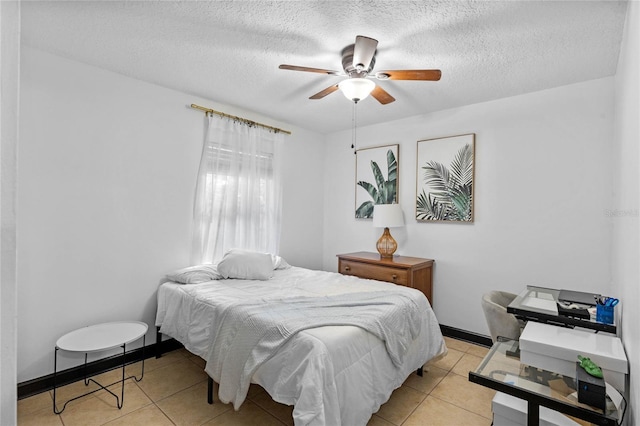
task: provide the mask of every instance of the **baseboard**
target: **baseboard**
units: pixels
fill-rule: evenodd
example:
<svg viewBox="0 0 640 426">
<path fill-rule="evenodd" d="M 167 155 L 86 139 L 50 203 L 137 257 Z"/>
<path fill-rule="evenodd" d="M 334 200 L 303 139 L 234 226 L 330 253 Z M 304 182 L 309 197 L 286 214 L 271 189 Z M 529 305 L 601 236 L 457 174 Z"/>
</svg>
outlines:
<svg viewBox="0 0 640 426">
<path fill-rule="evenodd" d="M 140 361 L 145 358 L 155 357 L 158 349 L 160 353 L 168 352 L 183 347 L 180 343 L 174 339 L 168 339 L 161 342 L 159 349 L 156 344 L 147 345 L 144 349 L 140 348 L 132 350 L 126 353 L 124 361 L 127 364 Z M 53 389 L 53 373 L 45 376 L 27 381 L 19 383 L 17 387 L 17 391 L 18 399 L 22 399 Z M 122 366 L 123 362 L 123 355 L 121 354 L 88 363 L 87 364 L 86 372 L 87 376 L 91 376 L 105 372 Z M 85 377 L 85 372 L 84 365 L 79 366 L 57 372 L 56 377 L 56 386 L 62 386 L 79 380 Z"/>
<path fill-rule="evenodd" d="M 465 341 L 487 347 L 491 347 L 493 343 L 490 337 L 483 335 L 440 324 L 441 331 L 444 336 L 453 338 Z"/>
<path fill-rule="evenodd" d="M 53 373 L 42 377 L 19 383 L 17 389 L 18 399 L 22 399 L 53 389 Z M 449 337 L 488 347 L 492 347 L 492 342 L 489 337 L 448 326 L 440 324 L 440 327 L 443 335 Z M 114 356 L 88 363 L 86 372 L 88 376 L 99 374 L 122 366 L 123 361 L 122 359 L 123 355 L 114 355 Z M 79 380 L 84 377 L 85 371 L 82 365 L 61 371 L 56 374 L 56 378 L 57 386 L 62 386 Z M 139 361 L 143 359 L 143 354 L 145 359 L 156 356 L 157 346 L 155 343 L 150 345 L 145 346 L 144 351 L 140 348 L 127 352 L 125 359 L 125 363 L 131 363 Z M 161 342 L 160 353 L 168 352 L 183 347 L 180 343 L 174 339 L 168 339 Z"/>
</svg>

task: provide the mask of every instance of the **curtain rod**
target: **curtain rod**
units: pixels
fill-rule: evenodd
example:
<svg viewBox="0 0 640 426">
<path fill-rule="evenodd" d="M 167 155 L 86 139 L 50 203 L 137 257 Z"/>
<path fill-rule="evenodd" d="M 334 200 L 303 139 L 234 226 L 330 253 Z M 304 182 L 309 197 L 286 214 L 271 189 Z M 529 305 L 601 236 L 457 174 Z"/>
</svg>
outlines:
<svg viewBox="0 0 640 426">
<path fill-rule="evenodd" d="M 203 107 L 195 104 L 190 104 L 191 108 L 197 109 L 208 113 L 216 114 L 222 117 L 231 118 L 229 119 L 240 121 L 244 123 L 249 125 L 262 127 L 276 132 L 280 132 L 291 135 L 291 132 L 286 130 L 264 124 L 247 119 L 240 117 L 228 114 L 208 108 Z"/>
</svg>

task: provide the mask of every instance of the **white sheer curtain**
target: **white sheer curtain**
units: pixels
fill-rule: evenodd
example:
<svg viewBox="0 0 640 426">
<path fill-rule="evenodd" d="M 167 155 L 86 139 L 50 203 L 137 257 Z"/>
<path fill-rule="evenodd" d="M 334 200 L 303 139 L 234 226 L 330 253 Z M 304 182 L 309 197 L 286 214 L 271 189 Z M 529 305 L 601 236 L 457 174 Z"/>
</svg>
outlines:
<svg viewBox="0 0 640 426">
<path fill-rule="evenodd" d="M 280 154 L 284 134 L 271 132 L 260 127 L 252 127 L 226 118 L 210 117 L 199 170 L 195 196 L 192 264 L 209 263 L 219 260 L 227 249 L 236 248 L 274 253 L 278 253 L 281 224 L 281 189 Z"/>
</svg>

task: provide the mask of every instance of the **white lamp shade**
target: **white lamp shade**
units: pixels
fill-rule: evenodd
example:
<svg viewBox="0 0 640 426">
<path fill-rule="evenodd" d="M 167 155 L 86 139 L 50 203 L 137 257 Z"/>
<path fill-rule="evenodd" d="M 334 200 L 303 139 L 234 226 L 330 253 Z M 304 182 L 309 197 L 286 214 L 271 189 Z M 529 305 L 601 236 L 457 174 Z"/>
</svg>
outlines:
<svg viewBox="0 0 640 426">
<path fill-rule="evenodd" d="M 372 92 L 375 87 L 375 83 L 369 79 L 363 78 L 350 78 L 341 81 L 338 85 L 340 89 L 346 98 L 352 101 L 357 102 L 365 98 Z"/>
<path fill-rule="evenodd" d="M 404 226 L 403 213 L 399 204 L 378 204 L 374 205 L 373 218 L 373 226 L 385 228 L 389 227 L 399 227 Z"/>
</svg>

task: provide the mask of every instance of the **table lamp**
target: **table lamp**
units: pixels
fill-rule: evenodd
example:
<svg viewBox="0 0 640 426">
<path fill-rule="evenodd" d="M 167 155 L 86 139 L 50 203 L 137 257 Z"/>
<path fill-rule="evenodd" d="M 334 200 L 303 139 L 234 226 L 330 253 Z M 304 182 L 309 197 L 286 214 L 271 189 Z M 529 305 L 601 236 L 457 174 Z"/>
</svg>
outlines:
<svg viewBox="0 0 640 426">
<path fill-rule="evenodd" d="M 379 204 L 374 205 L 373 218 L 373 227 L 383 227 L 384 229 L 383 234 L 377 242 L 377 248 L 381 258 L 392 258 L 397 248 L 397 243 L 391 235 L 389 229 L 391 227 L 397 227 L 404 226 L 404 223 L 402 210 L 399 204 Z"/>
</svg>

